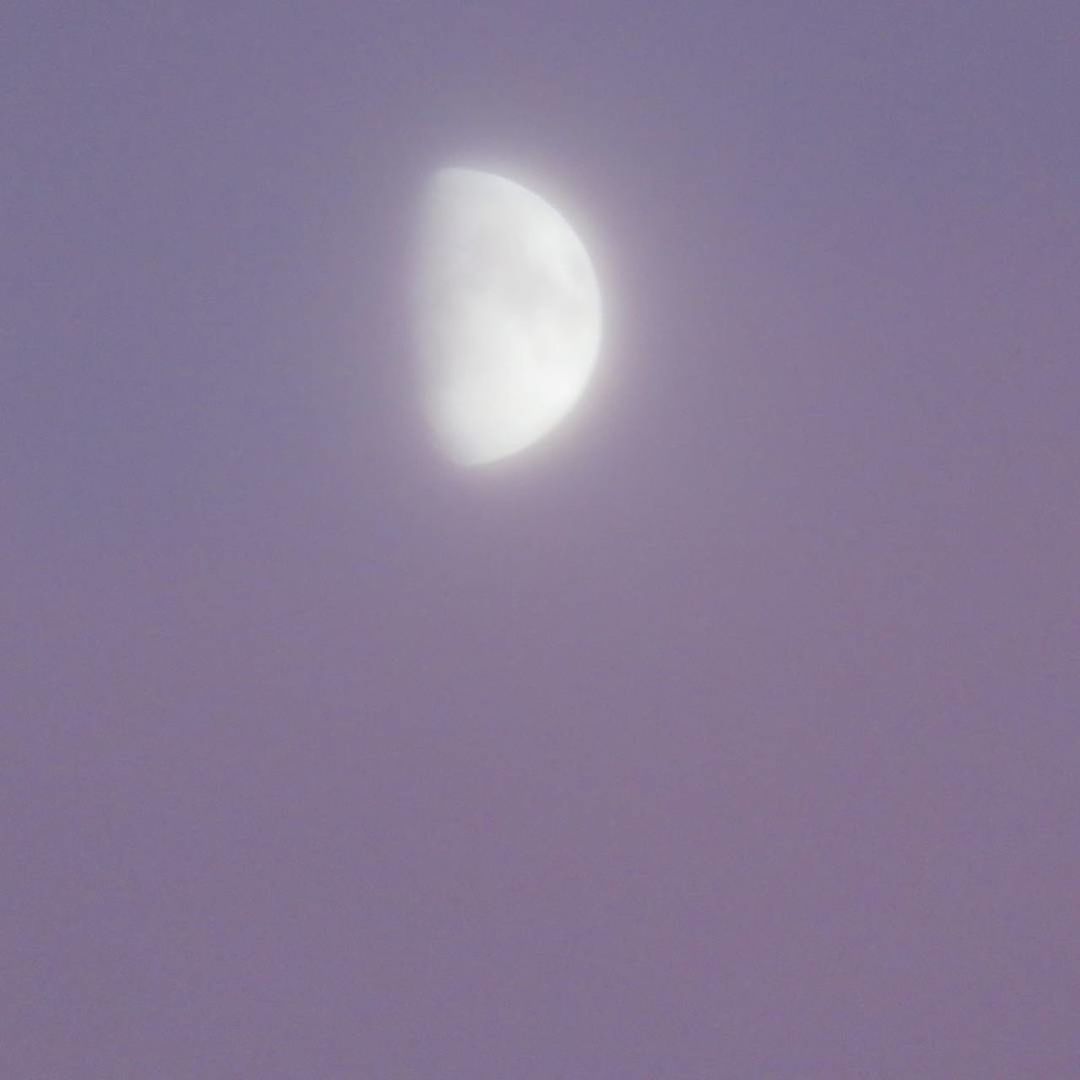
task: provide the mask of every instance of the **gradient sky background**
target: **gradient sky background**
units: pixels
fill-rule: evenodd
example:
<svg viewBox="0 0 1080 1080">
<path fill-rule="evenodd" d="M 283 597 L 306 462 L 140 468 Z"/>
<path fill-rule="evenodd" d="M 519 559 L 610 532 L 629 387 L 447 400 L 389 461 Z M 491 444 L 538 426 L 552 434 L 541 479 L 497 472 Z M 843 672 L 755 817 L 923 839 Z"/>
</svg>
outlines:
<svg viewBox="0 0 1080 1080">
<path fill-rule="evenodd" d="M 413 3 L 16 3 L 1 27 L 0 350 L 0 1076 L 14 1080 L 720 1080 L 724 1078 L 1059 1078 L 1080 1075 L 1080 73 L 1080 8 L 1061 2 Z M 596 257 L 612 321 L 600 374 L 585 407 L 550 443 L 490 471 L 461 472 L 430 453 L 407 382 L 406 243 L 424 176 L 446 162 L 499 168 L 527 180 L 579 224 Z"/>
</svg>

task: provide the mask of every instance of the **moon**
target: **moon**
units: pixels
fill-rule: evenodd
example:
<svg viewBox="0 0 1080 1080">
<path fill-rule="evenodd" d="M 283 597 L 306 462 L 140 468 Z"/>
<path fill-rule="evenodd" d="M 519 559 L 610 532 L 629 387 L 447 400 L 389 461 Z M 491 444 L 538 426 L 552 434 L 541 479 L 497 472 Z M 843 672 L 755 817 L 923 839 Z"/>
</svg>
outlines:
<svg viewBox="0 0 1080 1080">
<path fill-rule="evenodd" d="M 419 384 L 423 410 L 437 446 L 456 464 L 479 466 L 513 455 L 538 441 L 560 423 L 580 400 L 596 365 L 601 337 L 601 300 L 595 270 L 582 241 L 564 217 L 544 199 L 521 185 L 497 174 L 450 166 L 431 175 L 423 202 L 419 234 L 415 322 L 418 333 Z"/>
</svg>

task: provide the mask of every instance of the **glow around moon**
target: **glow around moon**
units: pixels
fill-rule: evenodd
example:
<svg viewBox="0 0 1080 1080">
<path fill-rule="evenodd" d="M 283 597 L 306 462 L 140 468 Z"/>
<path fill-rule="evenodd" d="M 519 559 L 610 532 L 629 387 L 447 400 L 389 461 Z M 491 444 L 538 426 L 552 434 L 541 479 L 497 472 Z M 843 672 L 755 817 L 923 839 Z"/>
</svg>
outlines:
<svg viewBox="0 0 1080 1080">
<path fill-rule="evenodd" d="M 420 232 L 416 322 L 419 334 L 420 386 L 424 410 L 438 446 L 456 463 L 475 466 L 495 461 L 529 446 L 553 429 L 578 402 L 594 369 L 601 339 L 601 302 L 595 272 L 583 244 L 562 215 L 540 197 L 515 182 L 493 174 L 462 168 L 445 168 L 435 173 L 428 186 Z"/>
</svg>

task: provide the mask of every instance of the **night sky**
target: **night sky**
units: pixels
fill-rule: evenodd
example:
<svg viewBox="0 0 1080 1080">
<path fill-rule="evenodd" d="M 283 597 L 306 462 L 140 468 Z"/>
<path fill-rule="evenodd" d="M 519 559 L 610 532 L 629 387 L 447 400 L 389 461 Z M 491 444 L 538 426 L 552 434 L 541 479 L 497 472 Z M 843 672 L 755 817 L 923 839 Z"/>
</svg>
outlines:
<svg viewBox="0 0 1080 1080">
<path fill-rule="evenodd" d="M 0 23 L 0 1070 L 3 1080 L 1042 1080 L 1080 1075 L 1080 13 L 1075 1 L 433 2 L 8 2 Z M 460 469 L 432 452 L 412 385 L 408 247 L 426 177 L 450 163 L 524 179 L 576 223 L 596 263 L 607 319 L 600 366 L 581 408 L 548 440 L 492 468 Z"/>
</svg>

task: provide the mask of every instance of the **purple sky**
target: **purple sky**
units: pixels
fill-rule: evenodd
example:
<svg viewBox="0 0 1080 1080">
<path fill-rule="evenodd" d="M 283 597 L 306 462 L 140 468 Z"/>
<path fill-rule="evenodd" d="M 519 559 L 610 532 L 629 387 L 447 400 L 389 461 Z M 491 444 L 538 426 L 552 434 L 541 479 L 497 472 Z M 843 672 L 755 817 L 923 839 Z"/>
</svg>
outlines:
<svg viewBox="0 0 1080 1080">
<path fill-rule="evenodd" d="M 4 159 L 0 177 L 0 1076 L 14 1080 L 749 1080 L 760 1078 L 1050 1078 L 1080 1075 L 1080 780 L 1080 10 L 1074 0 L 1020 2 L 452 3 L 66 3 L 14 0 L 0 21 Z M 491 471 L 454 470 L 429 452 L 410 396 L 404 257 L 418 190 L 429 169 L 447 163 L 504 167 L 583 223 L 614 318 L 594 394 L 555 440 Z"/>
</svg>

